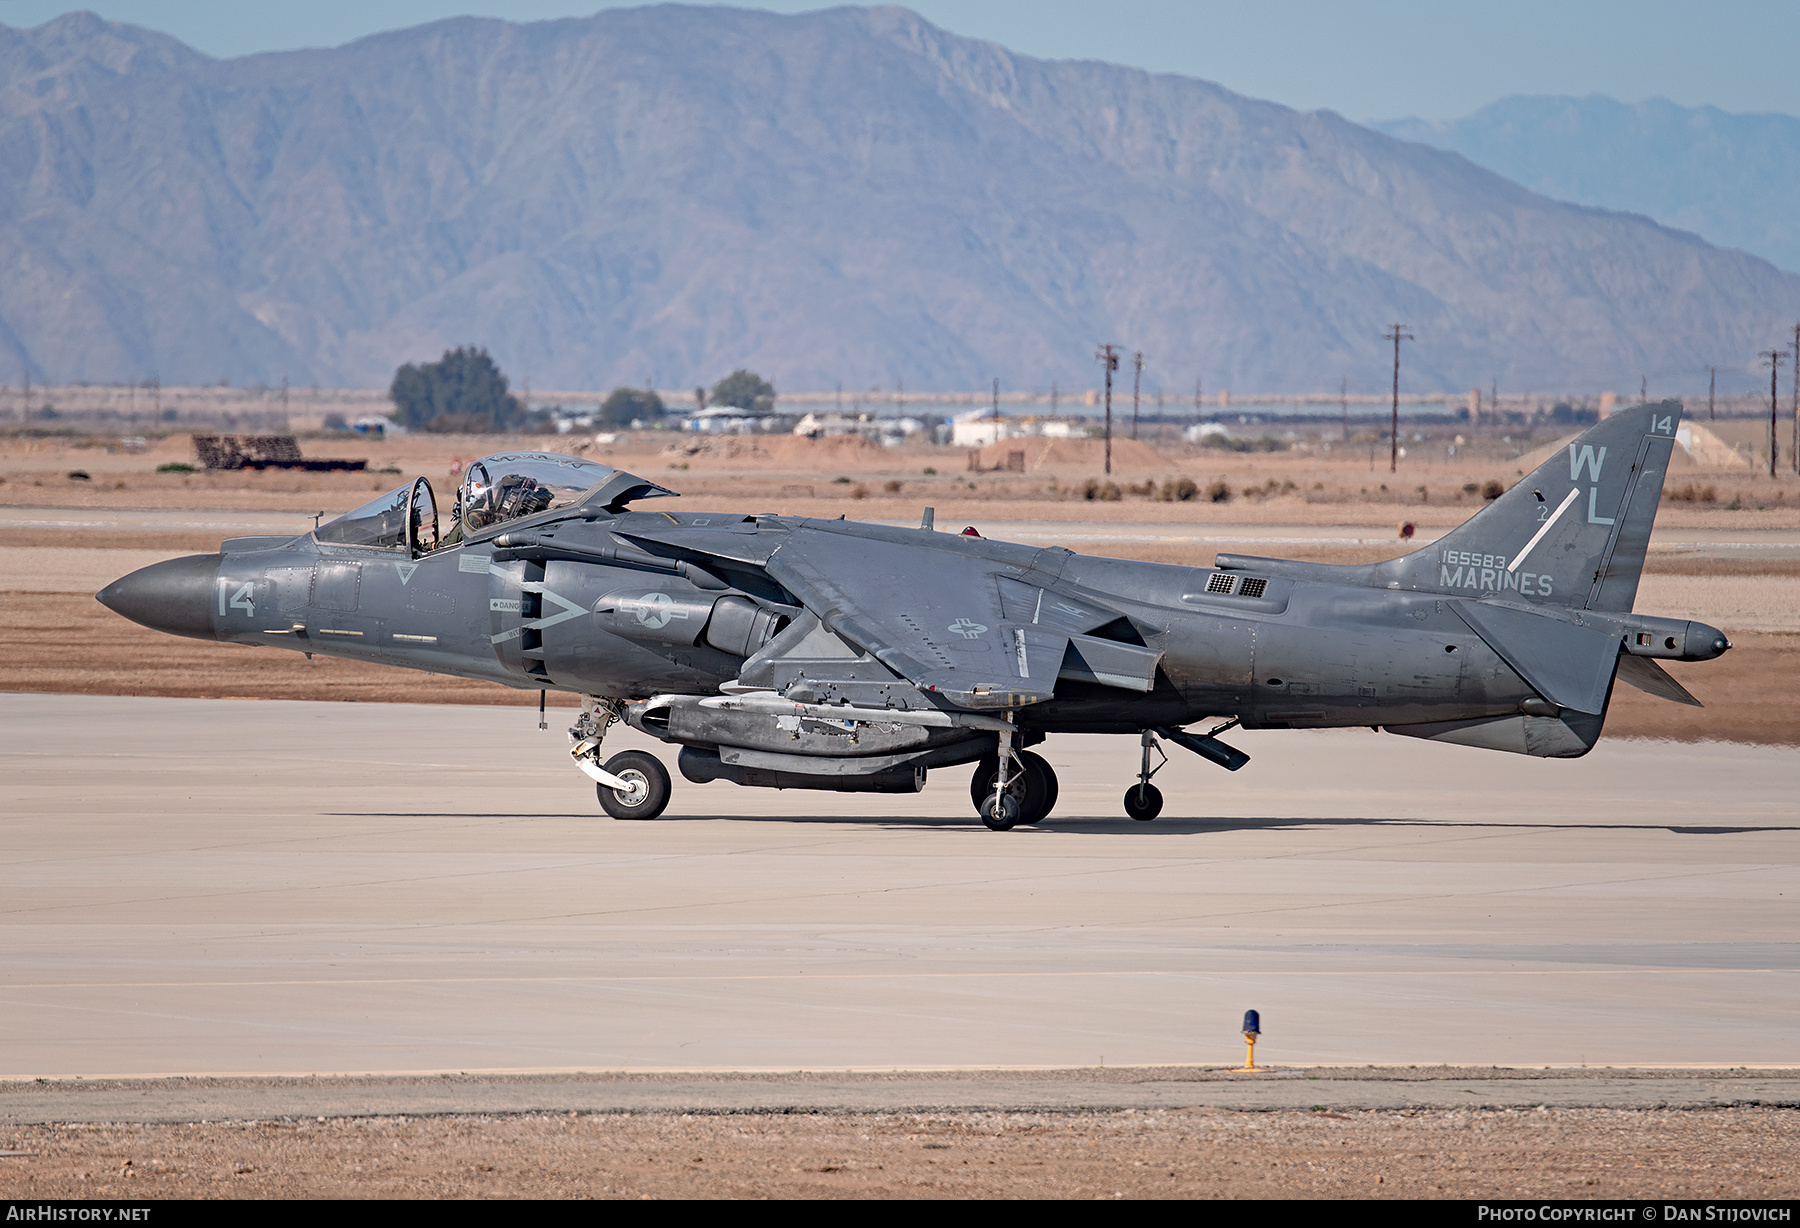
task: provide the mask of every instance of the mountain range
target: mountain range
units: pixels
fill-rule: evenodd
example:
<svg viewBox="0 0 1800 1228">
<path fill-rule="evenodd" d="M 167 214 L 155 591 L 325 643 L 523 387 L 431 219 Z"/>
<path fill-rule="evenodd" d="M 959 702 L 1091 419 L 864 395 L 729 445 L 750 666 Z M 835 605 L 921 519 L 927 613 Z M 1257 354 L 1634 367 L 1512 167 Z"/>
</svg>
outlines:
<svg viewBox="0 0 1800 1228">
<path fill-rule="evenodd" d="M 942 31 L 902 8 L 846 8 L 796 15 L 663 5 L 526 25 L 461 17 L 337 46 L 215 61 L 162 34 L 75 13 L 27 31 L 0 27 L 0 379 L 50 381 L 278 382 L 384 387 L 397 366 L 466 342 L 486 346 L 511 377 L 543 388 L 692 387 L 749 366 L 785 389 L 915 388 L 1092 386 L 1099 342 L 1144 350 L 1146 387 L 1280 390 L 1385 390 L 1392 355 L 1381 334 L 1395 320 L 1409 325 L 1403 389 L 1580 389 L 1703 386 L 1706 363 L 1748 389 L 1756 359 L 1800 314 L 1800 277 L 1641 216 L 1556 201 L 1452 154 L 1320 113 L 1246 99 L 1207 82 L 1096 63 L 1040 61 Z"/>
<path fill-rule="evenodd" d="M 1800 270 L 1800 226 L 1792 204 L 1800 195 L 1800 119 L 1780 114 L 1732 114 L 1713 107 L 1683 107 L 1661 98 L 1626 104 L 1607 97 L 1514 96 L 1455 121 L 1395 120 L 1371 125 L 1383 133 L 1455 152 L 1538 193 L 1576 203 L 1644 214 L 1665 225 L 1694 232 L 1713 244 L 1750 251 L 1789 271 Z"/>
</svg>

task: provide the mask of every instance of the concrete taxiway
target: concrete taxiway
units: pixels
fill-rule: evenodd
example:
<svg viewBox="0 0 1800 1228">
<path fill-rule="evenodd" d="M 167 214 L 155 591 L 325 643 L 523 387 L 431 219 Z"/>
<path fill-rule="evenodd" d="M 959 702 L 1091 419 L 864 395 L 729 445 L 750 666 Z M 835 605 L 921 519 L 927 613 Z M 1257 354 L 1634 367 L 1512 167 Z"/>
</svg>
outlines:
<svg viewBox="0 0 1800 1228">
<path fill-rule="evenodd" d="M 1263 1012 L 1261 1060 L 1283 1065 L 1794 1066 L 1800 986 L 1800 820 L 1793 801 L 1800 751 L 1736 745 L 1604 742 L 1583 761 L 1537 761 L 1363 732 L 1232 734 L 1254 761 L 1234 775 L 1182 755 L 1158 779 L 1170 802 L 1156 823 L 1130 823 L 1119 808 L 1137 753 L 1128 739 L 1055 737 L 1043 749 L 1063 781 L 1058 812 L 1042 827 L 993 834 L 973 819 L 963 770 L 940 772 L 920 795 L 862 797 L 677 784 L 669 814 L 647 825 L 609 821 L 567 759 L 560 729 L 541 734 L 525 709 L 0 695 L 0 1079 L 529 1071 L 862 1070 L 1223 1064 L 1242 1059 L 1237 1023 L 1247 1007 Z M 658 746 L 616 731 L 608 749 Z"/>
</svg>

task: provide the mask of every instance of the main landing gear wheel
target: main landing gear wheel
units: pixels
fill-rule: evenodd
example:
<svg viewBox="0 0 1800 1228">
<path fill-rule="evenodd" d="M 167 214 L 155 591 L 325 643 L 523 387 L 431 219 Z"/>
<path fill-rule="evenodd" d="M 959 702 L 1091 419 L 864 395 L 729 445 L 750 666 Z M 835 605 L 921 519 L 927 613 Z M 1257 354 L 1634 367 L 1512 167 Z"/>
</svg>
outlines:
<svg viewBox="0 0 1800 1228">
<path fill-rule="evenodd" d="M 998 772 L 998 758 L 991 757 L 980 760 L 971 779 L 970 790 L 972 803 L 990 829 L 1005 830 L 1017 824 L 1034 824 L 1043 820 L 1054 806 L 1059 790 L 1054 771 L 1042 757 L 1030 752 L 1022 752 L 1017 755 L 1023 769 L 1008 786 L 1007 795 L 1014 802 L 1012 819 L 1003 826 L 998 826 L 990 815 L 991 805 L 995 795 L 995 779 Z"/>
<path fill-rule="evenodd" d="M 671 778 L 662 764 L 655 756 L 639 751 L 628 751 L 616 755 L 605 764 L 606 771 L 628 783 L 629 789 L 614 789 L 602 783 L 596 786 L 599 803 L 612 818 L 622 820 L 649 820 L 657 818 L 667 806 L 671 792 Z"/>
<path fill-rule="evenodd" d="M 1053 811 L 1059 797 L 1059 783 L 1056 775 L 1050 764 L 1040 756 L 1030 751 L 1020 752 L 1020 757 L 1030 767 L 1034 767 L 1042 774 L 1046 794 L 1041 813 L 1035 818 L 1024 821 L 1035 823 L 1045 818 Z"/>
<path fill-rule="evenodd" d="M 1147 784 L 1133 785 L 1124 795 L 1124 809 L 1129 817 L 1137 821 L 1153 821 L 1161 812 L 1163 805 L 1163 795 L 1155 785 Z"/>
</svg>

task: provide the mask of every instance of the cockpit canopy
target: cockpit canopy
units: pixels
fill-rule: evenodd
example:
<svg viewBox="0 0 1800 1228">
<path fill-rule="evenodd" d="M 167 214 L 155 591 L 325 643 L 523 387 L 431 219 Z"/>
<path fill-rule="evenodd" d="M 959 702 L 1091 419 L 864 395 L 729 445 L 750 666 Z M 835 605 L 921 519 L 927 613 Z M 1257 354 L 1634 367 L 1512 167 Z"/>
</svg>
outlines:
<svg viewBox="0 0 1800 1228">
<path fill-rule="evenodd" d="M 483 457 L 471 463 L 458 490 L 452 526 L 439 538 L 436 500 L 429 480 L 420 477 L 316 529 L 319 542 L 406 552 L 418 556 L 499 524 L 555 509 L 588 505 L 616 512 L 631 500 L 676 493 L 632 474 L 572 456 L 545 452 L 504 452 Z"/>
<path fill-rule="evenodd" d="M 465 535 L 475 533 L 494 524 L 581 503 L 584 495 L 618 473 L 613 468 L 566 455 L 546 452 L 506 452 L 484 457 L 469 464 L 458 497 L 457 509 Z"/>
<path fill-rule="evenodd" d="M 415 555 L 435 548 L 437 544 L 437 512 L 432 490 L 427 479 L 418 478 L 316 529 L 315 536 L 318 541 L 333 544 L 409 552 Z"/>
</svg>

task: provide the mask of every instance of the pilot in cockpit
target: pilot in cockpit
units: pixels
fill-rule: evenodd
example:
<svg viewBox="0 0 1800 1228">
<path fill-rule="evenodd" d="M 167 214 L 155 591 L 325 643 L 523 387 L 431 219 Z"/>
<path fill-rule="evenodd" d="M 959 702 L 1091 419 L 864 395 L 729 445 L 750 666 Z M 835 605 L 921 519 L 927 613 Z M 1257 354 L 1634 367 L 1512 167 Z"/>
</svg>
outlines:
<svg viewBox="0 0 1800 1228">
<path fill-rule="evenodd" d="M 467 535 L 555 508 L 573 505 L 606 480 L 620 475 L 608 467 L 554 453 L 499 453 L 471 464 L 457 493 L 451 524 L 441 536 L 434 493 L 428 480 L 421 477 L 313 531 L 318 541 L 336 546 L 409 551 L 414 558 L 462 543 Z M 668 493 L 632 478 L 633 490 Z"/>
<path fill-rule="evenodd" d="M 450 528 L 438 542 L 439 549 L 460 543 L 466 535 L 503 522 L 523 518 L 575 500 L 580 493 L 613 472 L 606 467 L 553 453 L 501 454 L 471 463 L 458 490 Z"/>
</svg>

